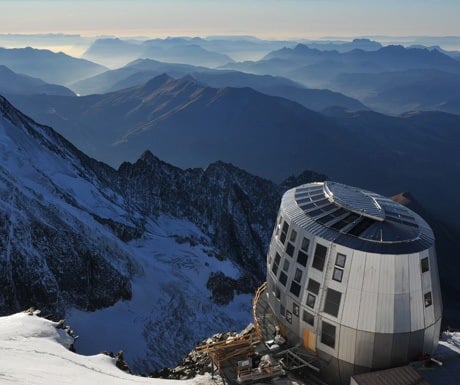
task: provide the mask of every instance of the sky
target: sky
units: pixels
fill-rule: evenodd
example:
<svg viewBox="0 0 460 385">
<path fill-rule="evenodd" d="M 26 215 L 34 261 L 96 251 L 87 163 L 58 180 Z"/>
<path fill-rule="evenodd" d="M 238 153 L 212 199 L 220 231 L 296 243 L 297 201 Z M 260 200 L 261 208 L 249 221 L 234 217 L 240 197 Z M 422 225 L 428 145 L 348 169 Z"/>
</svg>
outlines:
<svg viewBox="0 0 460 385">
<path fill-rule="evenodd" d="M 0 0 L 0 34 L 11 33 L 76 33 L 86 36 L 104 35 L 161 37 L 170 36 L 248 35 L 274 39 L 296 38 L 343 37 L 384 35 L 433 35 L 437 36 L 460 35 L 460 0 L 252 0 Z"/>
</svg>

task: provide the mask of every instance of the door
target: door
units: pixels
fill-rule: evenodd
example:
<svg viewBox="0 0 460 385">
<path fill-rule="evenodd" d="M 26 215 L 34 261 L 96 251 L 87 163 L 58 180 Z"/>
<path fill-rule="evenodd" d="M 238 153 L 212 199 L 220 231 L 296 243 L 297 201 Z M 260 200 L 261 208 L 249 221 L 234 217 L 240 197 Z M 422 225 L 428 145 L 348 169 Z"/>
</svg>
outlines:
<svg viewBox="0 0 460 385">
<path fill-rule="evenodd" d="M 303 334 L 304 346 L 307 350 L 312 352 L 316 352 L 316 334 L 307 329 L 304 329 Z"/>
</svg>

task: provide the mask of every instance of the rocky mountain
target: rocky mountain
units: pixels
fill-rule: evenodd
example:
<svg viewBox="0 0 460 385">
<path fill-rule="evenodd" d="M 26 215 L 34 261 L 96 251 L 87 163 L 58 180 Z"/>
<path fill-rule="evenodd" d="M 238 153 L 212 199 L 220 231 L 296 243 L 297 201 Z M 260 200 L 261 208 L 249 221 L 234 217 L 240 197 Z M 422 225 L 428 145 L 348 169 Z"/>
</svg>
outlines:
<svg viewBox="0 0 460 385">
<path fill-rule="evenodd" d="M 102 39 L 97 39 L 82 56 L 93 61 L 106 64 L 112 67 L 118 67 L 136 59 L 143 58 L 148 58 L 160 61 L 195 65 L 209 67 L 217 67 L 233 61 L 230 57 L 224 54 L 207 50 L 189 39 L 181 38 L 172 38 L 147 40 L 142 42 L 107 38 Z"/>
<path fill-rule="evenodd" d="M 48 83 L 63 85 L 67 85 L 81 79 L 89 77 L 105 71 L 105 67 L 91 62 L 87 60 L 74 58 L 61 52 L 57 53 L 48 50 L 28 48 L 16 48 L 12 49 L 0 48 L 0 65 L 6 66 L 13 71 L 22 74 L 38 78 Z"/>
<path fill-rule="evenodd" d="M 77 349 L 84 353 L 123 349 L 130 366 L 137 372 L 146 373 L 156 368 L 173 365 L 201 339 L 218 331 L 243 328 L 250 319 L 250 299 L 255 288 L 265 278 L 265 255 L 281 194 L 281 187 L 271 182 L 251 175 L 227 163 L 217 162 L 204 169 L 182 170 L 161 161 L 148 151 L 134 163 L 123 163 L 118 171 L 86 156 L 50 128 L 36 123 L 11 106 L 6 99 L 0 97 L 0 141 L 2 161 L 0 165 L 0 314 L 8 314 L 33 305 L 55 318 L 65 316 L 84 337 L 78 340 Z M 325 177 L 317 174 L 304 174 L 301 179 Z"/>
<path fill-rule="evenodd" d="M 25 75 L 18 74 L 12 71 L 7 66 L 0 65 L 0 92 L 3 94 L 21 94 L 25 95 L 38 94 L 42 94 L 66 96 L 75 96 L 74 92 L 67 88 L 59 85 L 49 84 L 37 78 L 35 78 Z"/>
</svg>

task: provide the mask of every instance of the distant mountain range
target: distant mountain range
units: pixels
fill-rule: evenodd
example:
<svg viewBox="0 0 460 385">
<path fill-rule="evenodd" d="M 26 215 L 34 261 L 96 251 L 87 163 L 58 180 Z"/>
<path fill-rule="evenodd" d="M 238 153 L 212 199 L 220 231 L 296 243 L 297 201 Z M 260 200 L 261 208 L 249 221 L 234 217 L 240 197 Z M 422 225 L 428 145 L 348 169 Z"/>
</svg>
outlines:
<svg viewBox="0 0 460 385">
<path fill-rule="evenodd" d="M 0 65 L 0 93 L 5 94 L 22 94 L 26 95 L 39 94 L 43 94 L 65 96 L 75 96 L 74 92 L 67 88 L 59 85 L 49 84 L 37 78 L 35 78 L 25 75 L 18 74 L 12 71 L 7 66 Z"/>
<path fill-rule="evenodd" d="M 106 70 L 107 68 L 83 59 L 78 59 L 67 55 L 63 53 L 57 53 L 47 50 L 36 49 L 28 47 L 29 48 L 18 48 L 12 49 L 0 48 L 0 65 L 6 66 L 14 72 L 38 78 L 48 83 L 66 85 L 74 82 L 100 73 Z"/>
<path fill-rule="evenodd" d="M 203 166 L 215 160 L 224 160 L 264 177 L 279 181 L 306 168 L 316 169 L 344 182 L 365 187 L 389 195 L 395 190 L 412 190 L 429 210 L 438 212 L 451 223 L 457 222 L 452 215 L 453 208 L 460 208 L 454 188 L 444 189 L 440 200 L 438 186 L 446 182 L 444 175 L 457 175 L 460 169 L 457 153 L 460 143 L 460 116 L 441 113 L 413 113 L 398 117 L 391 117 L 369 111 L 348 111 L 342 108 L 330 108 L 321 114 L 309 110 L 296 103 L 283 98 L 269 96 L 247 88 L 213 88 L 201 85 L 189 77 L 177 80 L 162 75 L 142 85 L 107 94 L 82 97 L 28 96 L 14 96 L 14 103 L 36 119 L 53 127 L 90 155 L 116 166 L 126 160 L 134 161 L 146 148 L 167 161 L 181 167 Z M 451 183 L 458 185 L 454 178 Z"/>
</svg>

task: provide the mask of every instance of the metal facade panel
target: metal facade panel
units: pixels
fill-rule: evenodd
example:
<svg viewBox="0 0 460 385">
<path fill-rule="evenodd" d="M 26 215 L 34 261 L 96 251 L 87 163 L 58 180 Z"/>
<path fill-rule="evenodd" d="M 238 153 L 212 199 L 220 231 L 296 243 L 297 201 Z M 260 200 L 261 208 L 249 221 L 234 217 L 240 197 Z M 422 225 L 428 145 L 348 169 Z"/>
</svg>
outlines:
<svg viewBox="0 0 460 385">
<path fill-rule="evenodd" d="M 411 332 L 410 336 L 408 352 L 408 358 L 411 360 L 415 360 L 419 358 L 424 352 L 423 347 L 424 349 L 424 333 L 425 335 L 424 329 L 413 332 Z"/>
<path fill-rule="evenodd" d="M 424 293 L 431 291 L 432 285 L 432 281 L 431 277 L 433 272 L 433 262 L 431 259 L 429 262 L 429 266 L 430 270 L 429 271 L 422 274 L 421 273 L 422 284 L 422 288 Z M 429 253 L 430 254 L 428 250 L 427 250 L 420 253 L 420 260 L 425 257 L 429 258 L 430 257 Z"/>
<path fill-rule="evenodd" d="M 361 301 L 359 311 L 358 325 L 357 329 L 371 332 L 375 332 L 376 326 L 377 305 L 378 299 L 378 292 L 373 293 L 369 292 L 362 292 L 361 297 Z"/>
<path fill-rule="evenodd" d="M 393 294 L 395 285 L 395 255 L 385 255 L 380 257 L 379 280 L 379 292 L 385 294 Z"/>
<path fill-rule="evenodd" d="M 435 334 L 434 334 L 436 329 L 434 324 L 425 329 L 424 340 L 424 344 L 423 349 L 425 353 L 431 354 L 433 350 L 434 345 Z"/>
<path fill-rule="evenodd" d="M 346 327 L 342 325 L 340 328 L 340 335 L 338 357 L 339 359 L 350 363 L 354 363 L 355 350 L 356 340 L 356 330 L 351 328 Z"/>
<path fill-rule="evenodd" d="M 378 293 L 379 287 L 379 278 L 380 260 L 382 256 L 378 254 L 367 253 L 366 256 L 365 269 L 364 274 L 363 285 L 362 290 L 365 292 Z"/>
<path fill-rule="evenodd" d="M 425 320 L 424 303 L 424 299 L 422 291 L 418 290 L 419 291 L 411 291 L 410 296 L 410 313 L 411 331 L 414 331 L 425 328 Z"/>
<path fill-rule="evenodd" d="M 375 334 L 358 330 L 356 335 L 355 358 L 355 365 L 367 367 L 371 367 L 373 359 L 374 345 L 374 338 Z"/>
<path fill-rule="evenodd" d="M 350 266 L 350 273 L 349 277 L 348 288 L 352 288 L 361 291 L 363 283 L 365 269 L 366 259 L 366 253 L 354 250 Z"/>
<path fill-rule="evenodd" d="M 420 265 L 421 255 L 418 253 L 408 255 L 409 271 L 409 278 L 410 290 L 411 292 L 420 291 L 422 287 L 421 279 L 422 279 L 421 269 Z"/>
<path fill-rule="evenodd" d="M 405 293 L 409 293 L 409 268 L 408 259 L 407 255 L 399 255 L 395 257 L 395 294 Z"/>
<path fill-rule="evenodd" d="M 391 365 L 391 355 L 393 339 L 393 334 L 388 334 L 376 333 L 374 339 L 374 347 L 372 367 L 376 369 L 380 369 L 387 368 Z"/>
<path fill-rule="evenodd" d="M 375 329 L 377 333 L 392 333 L 394 328 L 394 319 L 393 315 L 394 309 L 394 294 L 385 294 L 379 293 L 377 303 L 377 312 L 376 325 Z"/>
<path fill-rule="evenodd" d="M 425 306 L 424 309 L 424 314 L 425 324 L 426 326 L 431 325 L 435 323 L 434 310 L 434 305 L 432 304 L 429 306 Z"/>
<path fill-rule="evenodd" d="M 433 246 L 429 251 L 429 256 L 430 268 L 432 287 L 432 294 L 434 309 L 434 315 L 436 320 L 440 319 L 442 315 L 442 301 L 440 284 L 439 275 L 436 252 Z"/>
<path fill-rule="evenodd" d="M 399 366 L 404 365 L 408 363 L 408 353 L 409 349 L 410 333 L 399 333 L 397 334 L 393 334 L 393 340 L 391 352 L 391 366 Z"/>
<path fill-rule="evenodd" d="M 344 293 L 343 302 L 343 308 L 342 317 L 340 321 L 342 325 L 356 329 L 358 325 L 358 321 L 359 313 L 361 298 L 361 291 L 355 289 L 350 288 Z"/>
<path fill-rule="evenodd" d="M 410 304 L 410 293 L 405 293 L 403 294 L 395 294 L 394 299 L 394 333 L 400 333 L 409 332 L 411 329 Z"/>
</svg>

